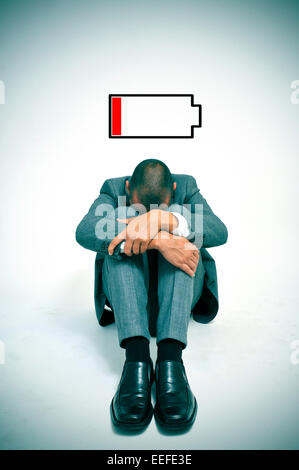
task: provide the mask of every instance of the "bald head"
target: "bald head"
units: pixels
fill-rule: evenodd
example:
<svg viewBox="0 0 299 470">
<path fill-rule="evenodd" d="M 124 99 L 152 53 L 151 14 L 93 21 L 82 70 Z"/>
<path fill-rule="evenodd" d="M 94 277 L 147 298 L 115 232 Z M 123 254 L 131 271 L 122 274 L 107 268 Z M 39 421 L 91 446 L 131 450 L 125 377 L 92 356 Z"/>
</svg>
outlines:
<svg viewBox="0 0 299 470">
<path fill-rule="evenodd" d="M 135 169 L 130 180 L 129 188 L 130 200 L 131 204 L 141 203 L 145 206 L 146 210 L 150 210 L 150 204 L 155 204 L 159 205 L 163 203 L 169 205 L 173 190 L 173 180 L 169 169 L 165 163 L 156 159 L 146 159 L 139 163 Z"/>
</svg>

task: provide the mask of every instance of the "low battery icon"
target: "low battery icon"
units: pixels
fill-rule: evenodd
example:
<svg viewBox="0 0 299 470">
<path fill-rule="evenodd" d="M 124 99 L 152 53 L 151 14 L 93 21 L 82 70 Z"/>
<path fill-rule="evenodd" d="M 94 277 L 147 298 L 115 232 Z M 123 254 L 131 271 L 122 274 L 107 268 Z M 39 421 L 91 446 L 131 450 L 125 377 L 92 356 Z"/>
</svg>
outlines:
<svg viewBox="0 0 299 470">
<path fill-rule="evenodd" d="M 202 108 L 200 104 L 194 104 L 194 94 L 109 94 L 109 138 L 194 138 L 194 127 L 201 127 L 201 122 Z"/>
</svg>

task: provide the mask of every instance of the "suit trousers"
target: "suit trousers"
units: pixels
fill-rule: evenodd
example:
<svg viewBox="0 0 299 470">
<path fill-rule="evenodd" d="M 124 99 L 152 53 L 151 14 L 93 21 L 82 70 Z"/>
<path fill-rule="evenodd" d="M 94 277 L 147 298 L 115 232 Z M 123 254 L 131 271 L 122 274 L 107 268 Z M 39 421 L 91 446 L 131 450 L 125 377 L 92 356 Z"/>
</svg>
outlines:
<svg viewBox="0 0 299 470">
<path fill-rule="evenodd" d="M 157 250 L 150 250 L 140 255 L 124 256 L 123 260 L 118 260 L 106 254 L 104 258 L 102 276 L 102 284 L 104 293 L 113 310 L 118 333 L 119 345 L 124 348 L 124 339 L 135 336 L 142 336 L 150 340 L 151 335 L 149 325 L 150 315 L 154 315 L 155 320 L 156 342 L 169 338 L 177 340 L 183 343 L 183 350 L 187 345 L 187 331 L 192 310 L 201 295 L 203 287 L 205 272 L 201 257 L 200 257 L 196 272 L 193 278 L 167 261 Z M 154 305 L 155 312 L 150 311 L 149 305 Z M 156 302 L 151 302 L 156 295 Z"/>
</svg>

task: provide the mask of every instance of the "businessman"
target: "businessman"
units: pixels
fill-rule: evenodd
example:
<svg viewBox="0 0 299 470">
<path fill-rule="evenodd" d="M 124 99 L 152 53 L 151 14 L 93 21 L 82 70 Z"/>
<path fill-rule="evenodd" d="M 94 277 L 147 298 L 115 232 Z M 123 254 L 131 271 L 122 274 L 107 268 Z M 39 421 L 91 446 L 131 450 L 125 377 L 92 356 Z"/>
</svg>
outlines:
<svg viewBox="0 0 299 470">
<path fill-rule="evenodd" d="M 217 278 L 215 262 L 206 249 L 226 243 L 227 239 L 227 229 L 223 222 L 215 215 L 201 193 L 193 176 L 182 174 L 172 174 L 165 163 L 156 159 L 146 159 L 139 163 L 130 176 L 106 179 L 97 198 L 78 226 L 76 232 L 76 239 L 80 245 L 97 253 L 95 263 L 95 284 L 94 293 L 96 314 L 101 327 L 116 321 L 119 345 L 125 349 L 125 360 L 119 384 L 110 405 L 111 419 L 115 426 L 130 430 L 142 430 L 148 425 L 154 413 L 158 425 L 167 430 L 183 431 L 193 425 L 197 411 L 197 401 L 189 385 L 181 353 L 187 347 L 187 332 L 191 313 L 196 322 L 206 323 L 212 320 L 218 313 L 218 299 Z M 157 359 L 154 368 L 150 353 L 149 344 L 151 336 L 155 336 L 157 344 Z M 153 409 L 151 399 L 151 387 L 154 381 L 156 385 L 156 402 Z"/>
</svg>

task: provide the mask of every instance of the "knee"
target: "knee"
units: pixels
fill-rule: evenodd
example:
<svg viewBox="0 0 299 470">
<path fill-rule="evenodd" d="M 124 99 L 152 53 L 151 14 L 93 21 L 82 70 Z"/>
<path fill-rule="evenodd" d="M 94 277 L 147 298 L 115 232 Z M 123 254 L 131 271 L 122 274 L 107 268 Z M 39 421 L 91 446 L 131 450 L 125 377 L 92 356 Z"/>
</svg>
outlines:
<svg viewBox="0 0 299 470">
<path fill-rule="evenodd" d="M 120 206 L 114 209 L 114 213 L 115 217 L 122 218 L 133 217 L 137 215 L 139 215 L 138 211 L 131 206 Z"/>
<path fill-rule="evenodd" d="M 107 215 L 107 223 L 112 225 L 111 226 L 112 230 L 113 228 L 113 237 L 117 235 L 127 227 L 127 225 L 125 222 L 121 222 L 116 219 L 124 219 L 132 217 L 134 217 L 138 215 L 137 211 L 133 209 L 133 207 L 120 206 L 116 208 L 113 211 Z"/>
</svg>

